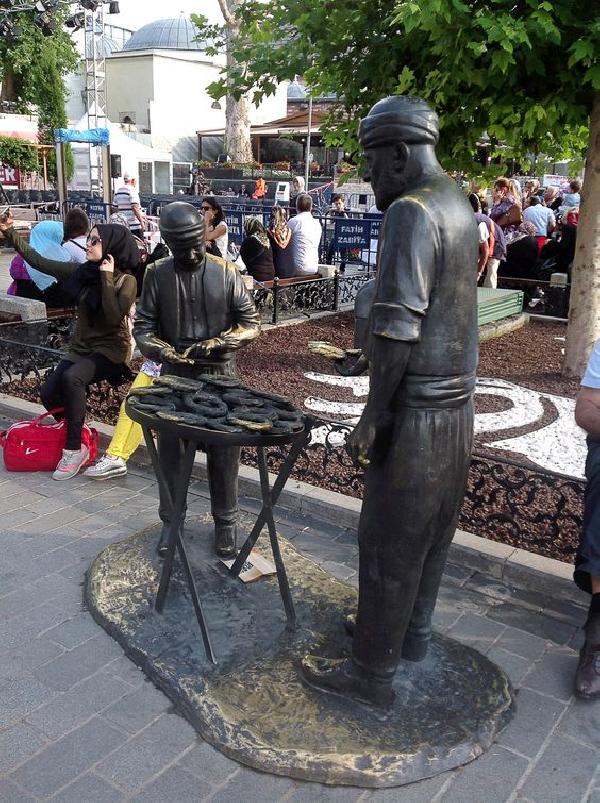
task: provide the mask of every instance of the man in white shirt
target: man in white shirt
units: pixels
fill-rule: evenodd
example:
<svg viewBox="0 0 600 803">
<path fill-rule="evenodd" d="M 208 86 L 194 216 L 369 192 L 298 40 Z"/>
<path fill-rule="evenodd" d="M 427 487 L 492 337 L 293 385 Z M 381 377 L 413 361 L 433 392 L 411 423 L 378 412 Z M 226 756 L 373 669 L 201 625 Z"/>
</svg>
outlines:
<svg viewBox="0 0 600 803">
<path fill-rule="evenodd" d="M 552 232 L 556 225 L 556 220 L 552 210 L 542 204 L 538 196 L 535 195 L 530 198 L 530 205 L 523 211 L 523 218 L 525 222 L 532 223 L 536 229 L 535 236 L 541 249 L 547 238 Z"/>
<path fill-rule="evenodd" d="M 115 192 L 113 199 L 113 208 L 123 215 L 126 220 L 132 234 L 143 239 L 143 234 L 145 227 L 145 220 L 141 210 L 139 194 L 135 186 L 136 182 L 127 171 L 123 174 L 124 185 Z"/>
<path fill-rule="evenodd" d="M 322 235 L 322 226 L 312 215 L 312 199 L 308 193 L 300 193 L 296 199 L 296 205 L 297 215 L 290 220 L 288 225 L 292 232 L 291 244 L 296 277 L 318 273 L 319 259 L 319 247 Z"/>
<path fill-rule="evenodd" d="M 586 462 L 587 485 L 585 490 L 583 527 L 575 565 L 574 580 L 577 586 L 591 595 L 590 607 L 585 627 L 585 642 L 581 650 L 575 678 L 575 694 L 584 699 L 600 699 L 600 341 L 597 341 L 590 357 L 577 399 L 575 411 L 575 422 L 587 432 L 588 455 Z"/>
</svg>

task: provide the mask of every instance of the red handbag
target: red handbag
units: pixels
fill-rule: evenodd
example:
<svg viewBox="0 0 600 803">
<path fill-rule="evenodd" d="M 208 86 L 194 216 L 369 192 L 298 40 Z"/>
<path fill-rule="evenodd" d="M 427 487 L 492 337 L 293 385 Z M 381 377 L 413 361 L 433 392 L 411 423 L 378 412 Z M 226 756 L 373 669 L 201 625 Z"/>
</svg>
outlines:
<svg viewBox="0 0 600 803">
<path fill-rule="evenodd" d="M 8 430 L 0 432 L 0 446 L 3 450 L 4 462 L 7 471 L 23 472 L 44 471 L 54 471 L 62 456 L 62 451 L 65 447 L 67 430 L 65 421 L 53 424 L 43 424 L 43 419 L 50 415 L 63 412 L 62 408 L 44 413 L 32 421 L 24 421 L 13 424 Z M 84 424 L 82 431 L 82 443 L 89 449 L 89 458 L 86 465 L 96 459 L 98 447 L 98 431 Z"/>
</svg>

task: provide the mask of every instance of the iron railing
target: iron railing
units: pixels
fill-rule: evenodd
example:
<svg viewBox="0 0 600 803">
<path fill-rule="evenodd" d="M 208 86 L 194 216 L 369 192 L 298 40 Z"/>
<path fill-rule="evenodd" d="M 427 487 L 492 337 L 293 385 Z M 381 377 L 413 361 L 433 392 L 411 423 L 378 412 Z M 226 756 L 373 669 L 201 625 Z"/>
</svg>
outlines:
<svg viewBox="0 0 600 803">
<path fill-rule="evenodd" d="M 305 280 L 294 283 L 288 283 L 284 280 L 275 279 L 271 282 L 262 284 L 258 282 L 252 293 L 263 322 L 276 324 L 284 320 L 304 315 L 308 318 L 314 312 L 336 311 L 353 304 L 361 287 L 375 275 L 371 272 L 352 274 L 341 274 L 337 270 L 332 277 Z"/>
<path fill-rule="evenodd" d="M 584 480 L 560 474 L 523 462 L 476 450 L 471 461 L 468 484 L 459 522 L 461 528 L 479 535 L 567 561 L 572 561 L 583 522 Z M 28 397 L 32 397 L 31 379 L 38 383 L 61 357 L 60 348 L 69 336 L 73 318 L 57 319 L 30 324 L 0 324 L 0 388 L 10 382 L 7 391 L 18 394 L 18 383 L 28 380 Z M 292 475 L 296 479 L 361 499 L 363 492 L 363 473 L 351 461 L 344 444 L 353 427 L 348 424 L 311 416 L 313 438 L 300 455 Z M 287 455 L 287 447 L 268 449 L 268 465 L 275 472 Z M 243 462 L 252 465 L 255 458 L 252 450 L 243 450 Z M 330 287 L 317 292 L 327 294 L 335 284 L 321 282 L 318 287 Z M 117 407 L 120 397 L 113 392 L 111 399 Z"/>
</svg>

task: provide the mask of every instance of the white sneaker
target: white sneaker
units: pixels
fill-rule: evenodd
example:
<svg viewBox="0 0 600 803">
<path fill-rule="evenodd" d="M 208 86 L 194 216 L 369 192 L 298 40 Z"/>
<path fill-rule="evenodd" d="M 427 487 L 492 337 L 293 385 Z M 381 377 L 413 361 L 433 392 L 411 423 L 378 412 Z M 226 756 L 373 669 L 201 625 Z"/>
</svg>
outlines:
<svg viewBox="0 0 600 803">
<path fill-rule="evenodd" d="M 84 477 L 99 480 L 103 480 L 115 477 L 124 476 L 127 474 L 127 466 L 125 460 L 119 457 L 114 457 L 106 453 L 102 458 L 93 465 L 87 468 L 84 473 Z"/>
<path fill-rule="evenodd" d="M 86 463 L 89 458 L 89 452 L 88 448 L 83 444 L 79 450 L 71 450 L 63 449 L 62 456 L 53 475 L 53 480 L 66 480 L 75 476 Z"/>
</svg>

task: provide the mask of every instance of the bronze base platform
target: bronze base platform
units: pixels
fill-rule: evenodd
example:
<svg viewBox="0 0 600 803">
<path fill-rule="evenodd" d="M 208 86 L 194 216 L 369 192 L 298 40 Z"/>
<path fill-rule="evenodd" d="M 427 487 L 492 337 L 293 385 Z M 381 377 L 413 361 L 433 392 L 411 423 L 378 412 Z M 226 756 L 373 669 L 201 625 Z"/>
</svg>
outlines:
<svg viewBox="0 0 600 803">
<path fill-rule="evenodd" d="M 275 575 L 247 585 L 231 577 L 212 552 L 212 525 L 207 518 L 193 520 L 186 525 L 185 541 L 218 664 L 207 660 L 185 578 L 178 560 L 162 615 L 153 610 L 159 578 L 159 562 L 155 552 L 159 528 L 147 530 L 107 547 L 93 562 L 87 577 L 86 594 L 90 612 L 196 728 L 203 738 L 233 759 L 263 771 L 318 782 L 376 788 L 401 785 L 429 777 L 471 761 L 485 751 L 513 714 L 513 699 L 507 675 L 477 651 L 442 636 L 435 636 L 427 659 L 420 664 L 401 663 L 394 684 L 396 700 L 389 714 L 309 689 L 302 684 L 298 670 L 300 658 L 307 652 L 335 656 L 351 648 L 343 627 L 344 614 L 356 608 L 357 592 L 297 553 L 285 538 L 279 538 L 297 614 L 296 630 L 289 630 Z M 268 540 L 263 534 L 257 546 L 269 558 Z M 242 521 L 241 532 L 253 525 L 250 518 Z"/>
</svg>

